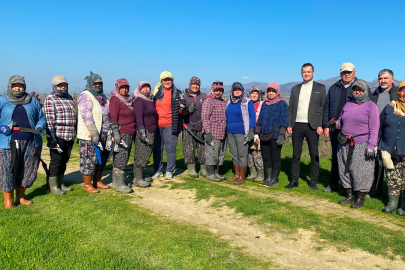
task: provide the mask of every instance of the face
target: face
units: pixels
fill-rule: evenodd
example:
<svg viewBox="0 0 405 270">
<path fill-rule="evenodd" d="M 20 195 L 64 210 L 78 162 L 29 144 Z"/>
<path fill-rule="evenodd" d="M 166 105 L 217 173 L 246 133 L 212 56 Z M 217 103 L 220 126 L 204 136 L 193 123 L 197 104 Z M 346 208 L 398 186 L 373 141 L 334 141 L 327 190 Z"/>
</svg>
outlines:
<svg viewBox="0 0 405 270">
<path fill-rule="evenodd" d="M 223 92 L 223 89 L 218 89 L 218 88 L 214 90 L 214 94 L 215 98 L 221 98 L 223 94 L 224 90 Z"/>
<path fill-rule="evenodd" d="M 341 77 L 343 82 L 347 84 L 351 82 L 354 78 L 356 74 L 356 71 L 354 70 L 352 71 L 342 71 L 340 74 Z"/>
<path fill-rule="evenodd" d="M 24 84 L 18 83 L 13 83 L 11 88 L 12 88 L 13 91 L 23 92 L 25 91 L 24 88 Z"/>
<path fill-rule="evenodd" d="M 270 99 L 275 97 L 277 94 L 276 95 L 276 90 L 272 88 L 268 88 L 267 93 L 268 98 L 270 98 Z"/>
<path fill-rule="evenodd" d="M 171 89 L 173 84 L 173 80 L 170 78 L 166 78 L 162 80 L 162 84 L 165 89 Z"/>
<path fill-rule="evenodd" d="M 120 86 L 119 90 L 119 94 L 124 96 L 128 94 L 129 90 L 129 86 L 127 85 L 123 85 L 121 86 Z"/>
<path fill-rule="evenodd" d="M 307 82 L 312 80 L 315 73 L 312 68 L 311 66 L 305 66 L 307 67 L 303 67 L 301 71 L 301 74 L 304 81 Z"/>
<path fill-rule="evenodd" d="M 401 87 L 401 89 L 399 91 L 399 98 L 403 101 L 405 101 L 405 87 Z"/>
<path fill-rule="evenodd" d="M 101 82 L 97 82 L 93 84 L 93 87 L 102 87 L 103 85 L 103 83 Z"/>
<path fill-rule="evenodd" d="M 354 87 L 353 88 L 353 94 L 358 95 L 364 95 L 364 93 L 362 89 L 356 86 Z"/>
<path fill-rule="evenodd" d="M 142 93 L 150 93 L 151 89 L 152 88 L 148 85 L 144 85 L 144 87 L 143 85 L 140 91 Z"/>
<path fill-rule="evenodd" d="M 259 93 L 257 91 L 253 91 L 250 95 L 251 100 L 254 102 L 256 102 L 259 98 Z"/>
<path fill-rule="evenodd" d="M 59 84 L 56 86 L 56 88 L 58 91 L 65 90 L 68 88 L 68 84 L 64 82 Z"/>
<path fill-rule="evenodd" d="M 394 81 L 394 79 L 389 73 L 385 73 L 381 75 L 378 78 L 379 85 L 380 85 L 382 89 L 389 89 L 391 88 Z"/>
<path fill-rule="evenodd" d="M 195 93 L 199 91 L 200 87 L 200 85 L 196 84 L 192 84 L 191 87 L 192 92 L 196 92 Z"/>
<path fill-rule="evenodd" d="M 233 95 L 237 97 L 242 95 L 242 90 L 238 88 L 237 88 L 233 90 Z"/>
</svg>

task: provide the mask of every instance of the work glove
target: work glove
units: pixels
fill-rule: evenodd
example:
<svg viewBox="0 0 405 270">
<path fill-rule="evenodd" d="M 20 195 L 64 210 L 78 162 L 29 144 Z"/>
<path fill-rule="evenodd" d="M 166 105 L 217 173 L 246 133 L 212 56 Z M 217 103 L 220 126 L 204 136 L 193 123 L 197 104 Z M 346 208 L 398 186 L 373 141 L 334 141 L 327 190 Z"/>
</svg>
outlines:
<svg viewBox="0 0 405 270">
<path fill-rule="evenodd" d="M 367 148 L 365 153 L 366 157 L 367 160 L 372 159 L 376 158 L 375 157 L 375 153 L 374 149 L 371 149 Z"/>
<path fill-rule="evenodd" d="M 330 120 L 328 124 L 328 127 L 331 128 L 336 126 L 336 119 L 334 118 Z"/>
<path fill-rule="evenodd" d="M 281 134 L 279 134 L 279 135 L 276 142 L 278 146 L 279 145 L 280 146 L 284 144 L 285 140 L 285 135 Z"/>
<path fill-rule="evenodd" d="M 119 127 L 117 121 L 113 121 L 112 123 L 111 121 L 110 127 L 113 133 L 114 142 L 118 144 L 120 142 L 121 138 L 119 130 Z"/>
<path fill-rule="evenodd" d="M 188 111 L 191 115 L 195 110 L 195 106 L 193 103 L 192 105 L 188 107 Z"/>
<path fill-rule="evenodd" d="M 92 144 L 97 145 L 98 145 L 98 144 L 100 140 L 100 136 L 95 125 L 93 124 L 89 124 L 91 125 L 86 125 L 86 126 L 89 131 L 91 135 L 90 137 L 91 139 Z"/>
<path fill-rule="evenodd" d="M 48 139 L 48 143 L 47 144 L 48 148 L 53 149 L 54 149 L 57 143 L 57 139 L 54 133 L 51 133 L 51 135 Z"/>
<path fill-rule="evenodd" d="M 257 143 L 259 140 L 259 135 L 257 134 L 254 135 L 254 141 L 253 139 L 254 143 Z"/>
<path fill-rule="evenodd" d="M 254 129 L 252 128 L 250 129 L 249 129 L 247 138 L 249 143 L 250 142 L 254 139 Z"/>
<path fill-rule="evenodd" d="M 186 108 L 186 102 L 185 98 L 184 93 L 180 93 L 179 95 L 180 101 L 180 110 L 185 110 Z"/>
<path fill-rule="evenodd" d="M 211 143 L 213 139 L 212 133 L 210 131 L 208 134 L 207 132 L 204 136 L 205 141 L 207 144 L 211 144 Z"/>
<path fill-rule="evenodd" d="M 146 131 L 144 125 L 141 125 L 139 128 L 141 134 L 140 139 L 144 142 L 148 143 L 148 141 Z"/>
<path fill-rule="evenodd" d="M 0 133 L 4 134 L 5 136 L 9 136 L 11 134 L 11 130 L 9 129 L 7 125 L 0 125 Z"/>
</svg>

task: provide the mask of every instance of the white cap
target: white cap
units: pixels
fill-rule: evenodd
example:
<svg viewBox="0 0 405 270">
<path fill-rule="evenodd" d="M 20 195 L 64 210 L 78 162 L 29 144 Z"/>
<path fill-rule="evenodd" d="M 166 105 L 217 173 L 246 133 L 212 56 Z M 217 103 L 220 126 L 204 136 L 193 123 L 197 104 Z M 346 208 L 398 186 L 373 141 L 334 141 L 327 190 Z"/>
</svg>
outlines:
<svg viewBox="0 0 405 270">
<path fill-rule="evenodd" d="M 67 83 L 67 82 L 66 78 L 62 75 L 57 75 L 53 77 L 52 82 L 53 85 L 57 85 L 61 83 Z"/>
<path fill-rule="evenodd" d="M 355 67 L 352 63 L 348 62 L 349 63 L 344 63 L 341 65 L 340 72 L 347 71 L 352 71 L 356 68 Z"/>
</svg>

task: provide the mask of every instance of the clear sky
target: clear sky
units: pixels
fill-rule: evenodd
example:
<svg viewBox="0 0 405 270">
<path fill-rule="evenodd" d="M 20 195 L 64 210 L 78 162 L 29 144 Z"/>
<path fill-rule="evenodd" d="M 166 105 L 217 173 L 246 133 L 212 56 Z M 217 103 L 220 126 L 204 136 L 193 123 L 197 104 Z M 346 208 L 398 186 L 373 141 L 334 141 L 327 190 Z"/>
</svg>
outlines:
<svg viewBox="0 0 405 270">
<path fill-rule="evenodd" d="M 303 63 L 310 62 L 315 66 L 315 79 L 327 79 L 339 75 L 340 64 L 351 61 L 356 67 L 357 77 L 370 81 L 375 79 L 379 70 L 389 68 L 394 71 L 396 79 L 405 79 L 404 49 L 405 45 L 405 18 L 401 15 L 405 9 L 405 1 L 216 1 L 92 1 L 6 1 L 0 1 L 0 92 L 6 89 L 9 77 L 13 75 L 25 76 L 28 90 L 42 92 L 51 87 L 51 78 L 57 74 L 66 75 L 71 93 L 78 87 L 81 91 L 85 85 L 84 77 L 91 71 L 100 74 L 104 81 L 105 92 L 113 90 L 116 79 L 124 77 L 130 82 L 132 92 L 139 80 L 147 80 L 154 85 L 158 82 L 160 73 L 165 70 L 172 72 L 175 83 L 182 88 L 188 85 L 191 76 L 201 77 L 202 88 L 216 80 L 229 84 L 239 80 L 243 83 L 253 81 L 286 83 L 301 80 L 300 68 Z"/>
</svg>

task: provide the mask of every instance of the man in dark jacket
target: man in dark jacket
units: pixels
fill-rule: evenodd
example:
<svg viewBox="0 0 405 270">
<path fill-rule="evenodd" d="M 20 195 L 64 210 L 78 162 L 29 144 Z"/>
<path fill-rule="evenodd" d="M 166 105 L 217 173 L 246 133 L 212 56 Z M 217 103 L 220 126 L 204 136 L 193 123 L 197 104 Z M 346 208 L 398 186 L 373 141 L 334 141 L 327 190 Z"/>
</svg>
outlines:
<svg viewBox="0 0 405 270">
<path fill-rule="evenodd" d="M 380 114 L 386 106 L 393 100 L 398 100 L 398 87 L 393 84 L 394 80 L 394 76 L 393 72 L 389 69 L 383 69 L 378 73 L 378 77 L 379 87 L 376 88 L 372 95 L 371 99 L 377 106 L 379 110 Z M 382 165 L 381 151 L 378 151 L 376 160 L 375 165 L 375 173 L 374 175 L 376 184 L 375 189 L 369 193 L 369 197 L 379 197 L 382 193 L 382 187 L 384 176 L 384 168 Z"/>
<path fill-rule="evenodd" d="M 332 161 L 330 179 L 329 185 L 322 191 L 327 192 L 339 191 L 339 177 L 337 157 L 337 148 L 338 144 L 337 137 L 341 130 L 329 127 L 329 122 L 333 119 L 338 119 L 346 102 L 352 98 L 352 94 L 351 87 L 353 82 L 357 80 L 355 66 L 351 63 L 342 63 L 340 70 L 341 79 L 331 86 L 329 89 L 324 106 L 323 113 L 323 122 L 324 134 L 327 139 L 330 139 L 332 147 Z M 371 96 L 371 90 L 368 94 Z"/>
<path fill-rule="evenodd" d="M 300 161 L 302 152 L 303 140 L 306 138 L 311 159 L 310 186 L 313 189 L 318 189 L 317 183 L 319 172 L 319 158 L 318 145 L 319 135 L 323 134 L 322 121 L 322 115 L 326 94 L 325 86 L 313 81 L 313 77 L 315 73 L 313 65 L 308 62 L 301 67 L 301 72 L 304 82 L 297 85 L 292 88 L 289 103 L 289 122 L 287 132 L 292 134 L 293 152 L 292 165 L 291 170 L 292 176 L 289 184 L 285 188 L 289 188 L 297 187 L 299 178 L 300 168 Z"/>
</svg>

